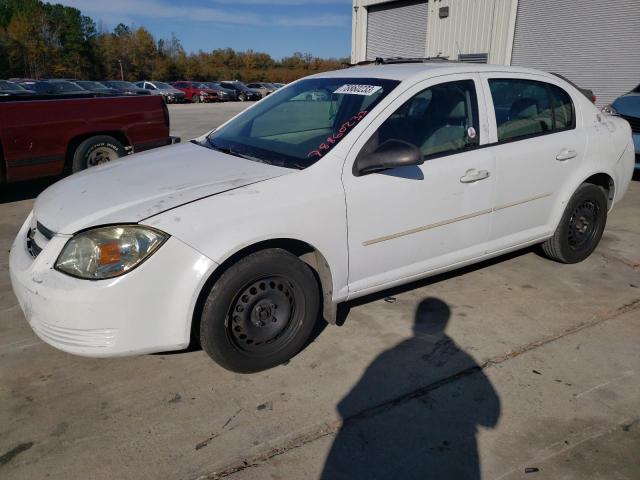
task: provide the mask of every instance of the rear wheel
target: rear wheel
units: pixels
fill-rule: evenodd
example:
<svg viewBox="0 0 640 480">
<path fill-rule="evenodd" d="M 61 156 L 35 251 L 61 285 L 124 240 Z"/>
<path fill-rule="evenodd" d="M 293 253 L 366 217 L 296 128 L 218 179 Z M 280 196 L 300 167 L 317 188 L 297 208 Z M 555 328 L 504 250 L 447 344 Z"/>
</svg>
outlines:
<svg viewBox="0 0 640 480">
<path fill-rule="evenodd" d="M 201 102 L 201 98 L 200 95 L 196 94 L 193 94 L 192 97 L 192 103 L 199 103 Z"/>
<path fill-rule="evenodd" d="M 280 249 L 268 249 L 247 256 L 225 271 L 212 287 L 203 309 L 200 328 L 200 343 L 209 356 L 224 368 L 243 373 L 261 371 L 283 363 L 300 351 L 309 338 L 319 316 L 320 302 L 320 291 L 314 275 L 309 266 L 287 251 Z"/>
<path fill-rule="evenodd" d="M 119 141 L 112 137 L 107 135 L 99 135 L 83 140 L 77 147 L 74 153 L 72 165 L 72 171 L 73 173 L 111 161 L 126 155 L 126 151 L 123 145 Z"/>
<path fill-rule="evenodd" d="M 562 263 L 578 263 L 587 258 L 596 248 L 602 236 L 605 227 L 607 216 L 607 199 L 602 188 L 591 184 L 583 184 L 576 191 L 568 203 L 561 220 L 553 236 L 542 244 L 542 249 L 547 257 Z"/>
</svg>

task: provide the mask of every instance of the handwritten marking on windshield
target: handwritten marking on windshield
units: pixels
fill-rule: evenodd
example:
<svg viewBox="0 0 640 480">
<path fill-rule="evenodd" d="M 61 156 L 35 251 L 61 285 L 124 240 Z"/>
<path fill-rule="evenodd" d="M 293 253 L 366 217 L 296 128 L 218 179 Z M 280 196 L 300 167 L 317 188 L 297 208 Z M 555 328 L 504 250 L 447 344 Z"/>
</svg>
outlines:
<svg viewBox="0 0 640 480">
<path fill-rule="evenodd" d="M 326 141 L 320 144 L 318 148 L 308 153 L 307 158 L 315 157 L 320 158 L 334 146 L 334 145 L 366 116 L 368 112 L 367 109 L 359 112 L 341 125 L 336 134 L 327 137 Z"/>
</svg>

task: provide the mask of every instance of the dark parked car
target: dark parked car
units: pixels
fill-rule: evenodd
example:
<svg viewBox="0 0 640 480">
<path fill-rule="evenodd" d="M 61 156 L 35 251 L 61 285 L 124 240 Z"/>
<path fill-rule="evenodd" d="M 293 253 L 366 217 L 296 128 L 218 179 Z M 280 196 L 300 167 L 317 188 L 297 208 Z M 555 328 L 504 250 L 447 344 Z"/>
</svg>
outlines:
<svg viewBox="0 0 640 480">
<path fill-rule="evenodd" d="M 136 83 L 137 86 L 149 91 L 153 95 L 161 95 L 166 103 L 183 103 L 185 100 L 185 93 L 163 82 L 152 80 L 144 80 Z"/>
<path fill-rule="evenodd" d="M 172 83 L 173 87 L 185 93 L 185 98 L 193 103 L 208 102 L 215 102 L 220 101 L 217 91 L 211 89 L 201 82 L 187 81 L 179 81 Z"/>
<path fill-rule="evenodd" d="M 116 95 L 119 93 L 116 89 L 108 87 L 99 82 L 95 81 L 90 81 L 79 80 L 73 82 L 78 85 L 84 89 L 91 92 L 103 94 L 109 94 Z"/>
<path fill-rule="evenodd" d="M 16 83 L 9 81 L 4 80 L 0 80 L 0 96 L 31 95 L 36 93 L 35 91 L 27 89 L 20 85 Z"/>
<path fill-rule="evenodd" d="M 640 84 L 630 92 L 619 97 L 611 104 L 603 108 L 603 112 L 614 115 L 617 115 L 629 122 L 632 130 L 632 134 L 635 150 L 635 167 L 636 171 L 640 171 Z"/>
<path fill-rule="evenodd" d="M 259 91 L 250 89 L 244 84 L 237 80 L 232 81 L 225 81 L 217 82 L 224 88 L 230 89 L 236 91 L 237 99 L 241 101 L 254 101 L 262 99 L 262 95 Z"/>
<path fill-rule="evenodd" d="M 180 139 L 169 136 L 169 114 L 166 106 L 160 98 L 148 96 L 97 96 L 90 94 L 83 96 L 58 95 L 18 96 L 0 97 L 0 119 L 9 120 L 0 123 L 0 183 L 18 181 L 58 175 L 64 172 L 74 172 L 115 159 L 124 155 L 174 143 Z"/>
<path fill-rule="evenodd" d="M 102 84 L 113 89 L 117 90 L 119 94 L 132 95 L 150 95 L 152 92 L 139 87 L 132 83 L 127 81 L 117 80 L 111 80 L 109 81 L 101 81 Z"/>
<path fill-rule="evenodd" d="M 91 93 L 76 84 L 66 80 L 53 79 L 51 80 L 23 80 L 18 83 L 25 88 L 35 91 L 38 95 L 46 95 L 61 94 L 70 96 L 79 95 L 89 96 Z"/>
<path fill-rule="evenodd" d="M 220 100 L 223 101 L 233 101 L 237 100 L 237 96 L 235 90 L 228 89 L 224 88 L 217 82 L 204 82 L 203 85 L 206 85 L 208 88 L 217 92 Z"/>
</svg>

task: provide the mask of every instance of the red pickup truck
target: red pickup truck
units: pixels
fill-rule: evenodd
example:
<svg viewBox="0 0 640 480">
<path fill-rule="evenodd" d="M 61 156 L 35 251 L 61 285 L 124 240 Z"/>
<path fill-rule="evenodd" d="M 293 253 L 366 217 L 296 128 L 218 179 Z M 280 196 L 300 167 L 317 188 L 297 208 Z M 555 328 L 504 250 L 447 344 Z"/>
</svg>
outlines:
<svg viewBox="0 0 640 480">
<path fill-rule="evenodd" d="M 48 96 L 24 97 L 0 97 L 0 183 L 26 180 L 75 172 L 125 155 L 177 142 L 179 138 L 169 136 L 169 114 L 165 104 L 160 96 L 112 97 L 54 97 Z"/>
</svg>

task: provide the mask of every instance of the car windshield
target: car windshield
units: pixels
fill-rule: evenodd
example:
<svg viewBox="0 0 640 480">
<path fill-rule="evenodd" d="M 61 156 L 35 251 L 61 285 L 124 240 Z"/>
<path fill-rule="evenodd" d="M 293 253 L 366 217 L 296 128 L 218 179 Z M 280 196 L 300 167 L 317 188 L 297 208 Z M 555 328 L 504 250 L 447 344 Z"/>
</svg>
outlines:
<svg viewBox="0 0 640 480">
<path fill-rule="evenodd" d="M 154 81 L 153 83 L 156 87 L 156 88 L 164 90 L 171 90 L 174 88 L 169 85 L 165 83 L 161 82 Z"/>
<path fill-rule="evenodd" d="M 63 81 L 57 81 L 55 82 L 50 82 L 52 89 L 56 92 L 76 92 L 85 91 L 83 88 L 71 82 Z"/>
<path fill-rule="evenodd" d="M 257 104 L 208 136 L 203 146 L 248 159 L 285 167 L 303 169 L 319 160 L 337 144 L 385 97 L 398 85 L 399 81 L 368 78 L 312 78 L 297 82 L 285 89 L 276 91 Z"/>
<path fill-rule="evenodd" d="M 124 81 L 109 81 L 111 82 L 107 82 L 107 84 L 116 88 L 129 89 L 138 89 L 139 87 L 130 82 Z"/>
<path fill-rule="evenodd" d="M 24 90 L 24 88 L 18 84 L 12 82 L 1 80 L 0 81 L 0 89 L 7 90 Z"/>
<path fill-rule="evenodd" d="M 94 81 L 83 81 L 79 82 L 76 82 L 82 87 L 88 89 L 105 89 L 106 87 L 98 82 Z"/>
<path fill-rule="evenodd" d="M 244 84 L 240 82 L 228 82 L 231 86 L 243 91 L 249 91 L 249 88 Z"/>
</svg>

